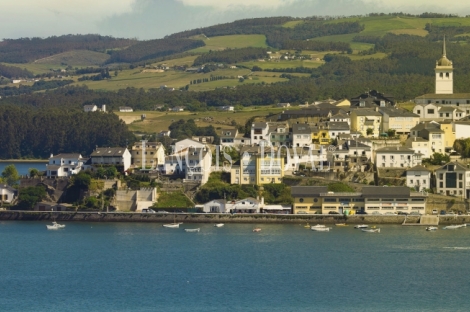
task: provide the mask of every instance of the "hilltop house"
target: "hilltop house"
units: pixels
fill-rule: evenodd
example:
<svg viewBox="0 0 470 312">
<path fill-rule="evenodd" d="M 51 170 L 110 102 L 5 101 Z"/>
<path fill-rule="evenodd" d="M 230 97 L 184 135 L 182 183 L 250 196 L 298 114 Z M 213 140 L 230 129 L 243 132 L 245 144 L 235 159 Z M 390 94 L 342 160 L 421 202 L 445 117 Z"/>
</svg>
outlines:
<svg viewBox="0 0 470 312">
<path fill-rule="evenodd" d="M 132 158 L 131 154 L 127 148 L 123 147 L 108 147 L 98 148 L 98 147 L 91 153 L 91 162 L 92 166 L 103 165 L 114 165 L 117 167 L 122 167 L 124 172 L 130 167 Z"/>
<path fill-rule="evenodd" d="M 137 142 L 132 146 L 131 151 L 132 164 L 136 167 L 147 168 L 156 168 L 159 164 L 164 164 L 165 158 L 165 150 L 161 142 L 149 142 L 143 141 L 145 142 Z"/>
<path fill-rule="evenodd" d="M 55 156 L 51 154 L 48 164 L 46 164 L 46 173 L 47 177 L 51 178 L 64 177 L 68 177 L 81 171 L 84 167 L 88 159 L 84 158 L 79 154 L 59 154 Z"/>
<path fill-rule="evenodd" d="M 0 208 L 3 203 L 11 204 L 15 200 L 18 195 L 18 190 L 15 189 L 7 185 L 0 185 Z"/>
</svg>

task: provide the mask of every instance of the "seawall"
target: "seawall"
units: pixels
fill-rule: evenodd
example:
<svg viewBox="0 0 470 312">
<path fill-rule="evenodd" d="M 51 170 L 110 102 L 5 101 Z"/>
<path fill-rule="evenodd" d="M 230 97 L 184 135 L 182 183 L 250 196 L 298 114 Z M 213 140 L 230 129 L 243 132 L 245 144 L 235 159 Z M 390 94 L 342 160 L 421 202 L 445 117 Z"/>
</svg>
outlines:
<svg viewBox="0 0 470 312">
<path fill-rule="evenodd" d="M 190 223 L 289 223 L 296 224 L 300 223 L 321 224 L 333 224 L 337 223 L 360 224 L 402 224 L 405 220 L 405 216 L 383 216 L 361 215 L 344 216 L 340 215 L 293 215 L 271 214 L 188 214 L 181 213 L 177 214 L 158 214 L 123 212 L 114 212 L 110 213 L 102 212 L 49 212 L 27 211 L 0 211 L 0 220 L 5 221 L 50 221 L 54 220 L 58 221 L 83 222 L 144 222 L 167 223 L 177 222 Z M 439 216 L 439 224 L 455 224 L 470 223 L 470 216 Z M 406 216 L 406 225 L 418 225 L 420 216 Z"/>
</svg>

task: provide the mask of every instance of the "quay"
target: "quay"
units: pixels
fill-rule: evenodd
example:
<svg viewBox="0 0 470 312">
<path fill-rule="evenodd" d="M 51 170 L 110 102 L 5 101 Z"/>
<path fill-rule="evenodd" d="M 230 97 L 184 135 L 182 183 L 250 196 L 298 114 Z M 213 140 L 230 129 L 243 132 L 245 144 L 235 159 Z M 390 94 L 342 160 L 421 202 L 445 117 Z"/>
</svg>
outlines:
<svg viewBox="0 0 470 312">
<path fill-rule="evenodd" d="M 151 222 L 160 223 L 174 222 L 193 223 L 275 223 L 296 224 L 303 223 L 334 224 L 338 223 L 357 224 L 404 224 L 406 217 L 406 225 L 424 225 L 428 222 L 421 222 L 421 218 L 425 218 L 426 216 L 378 215 L 318 215 L 278 214 L 225 214 L 203 213 L 168 213 L 164 214 L 158 213 L 113 212 L 92 212 L 72 211 L 54 212 L 32 211 L 17 211 L 7 210 L 5 211 L 0 211 L 0 221 L 53 221 L 51 220 L 70 222 L 140 222 L 147 223 Z M 439 216 L 438 219 L 439 224 L 457 224 L 470 223 L 470 215 L 463 215 L 461 216 Z"/>
</svg>

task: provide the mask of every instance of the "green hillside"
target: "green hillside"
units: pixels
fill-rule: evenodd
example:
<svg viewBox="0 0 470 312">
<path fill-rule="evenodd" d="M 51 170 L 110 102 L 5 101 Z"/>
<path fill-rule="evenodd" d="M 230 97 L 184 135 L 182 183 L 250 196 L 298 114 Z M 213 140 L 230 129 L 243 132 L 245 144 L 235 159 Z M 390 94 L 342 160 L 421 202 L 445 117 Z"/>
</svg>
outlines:
<svg viewBox="0 0 470 312">
<path fill-rule="evenodd" d="M 110 58 L 109 54 L 86 50 L 74 50 L 66 52 L 57 54 L 34 61 L 35 64 L 64 65 L 79 66 L 99 66 L 106 62 Z"/>
</svg>

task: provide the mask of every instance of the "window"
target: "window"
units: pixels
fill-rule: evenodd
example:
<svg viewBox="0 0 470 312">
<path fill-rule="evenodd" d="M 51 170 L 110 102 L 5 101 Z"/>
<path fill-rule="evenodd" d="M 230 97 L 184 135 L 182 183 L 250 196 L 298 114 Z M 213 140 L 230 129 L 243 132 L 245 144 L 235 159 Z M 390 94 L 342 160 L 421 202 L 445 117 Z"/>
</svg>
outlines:
<svg viewBox="0 0 470 312">
<path fill-rule="evenodd" d="M 450 73 L 446 72 L 446 78 L 449 78 L 449 74 Z"/>
<path fill-rule="evenodd" d="M 417 110 L 417 114 L 420 114 L 421 113 L 420 110 Z"/>
<path fill-rule="evenodd" d="M 410 180 L 410 183 L 413 184 L 413 180 Z"/>
<path fill-rule="evenodd" d="M 299 202 L 302 203 L 304 202 L 304 199 L 303 198 L 299 198 Z"/>
<path fill-rule="evenodd" d="M 428 109 L 427 112 L 429 114 L 434 114 L 434 109 Z"/>
</svg>

